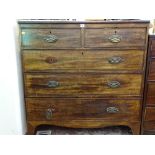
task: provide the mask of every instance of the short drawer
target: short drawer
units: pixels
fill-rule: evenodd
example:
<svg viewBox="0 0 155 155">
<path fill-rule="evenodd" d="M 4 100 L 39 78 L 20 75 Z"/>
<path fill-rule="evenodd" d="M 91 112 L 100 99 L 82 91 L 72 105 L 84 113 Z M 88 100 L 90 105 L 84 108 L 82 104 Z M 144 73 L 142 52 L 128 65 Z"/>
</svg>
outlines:
<svg viewBox="0 0 155 155">
<path fill-rule="evenodd" d="M 144 121 L 155 121 L 155 107 L 146 107 L 145 112 Z"/>
<path fill-rule="evenodd" d="M 127 71 L 125 72 L 132 71 L 141 71 L 143 68 L 143 59 L 144 51 L 136 50 L 123 50 L 121 51 L 113 50 L 63 50 L 55 51 L 57 50 L 24 50 L 23 53 L 23 62 L 24 72 L 44 72 L 65 70 L 65 72 L 71 71 L 89 71 L 93 70 L 98 71 Z"/>
<path fill-rule="evenodd" d="M 46 73 L 42 74 L 38 74 L 34 73 L 36 74 L 25 74 L 25 92 L 26 96 L 33 97 L 38 97 L 40 96 L 45 97 L 49 97 L 53 95 L 62 96 L 77 96 L 82 95 L 97 96 L 101 95 L 116 96 L 140 96 L 141 94 L 141 87 L 142 75 L 138 74 L 101 74 L 93 73 L 82 74 L 70 73 L 71 74 L 60 73 L 50 74 Z"/>
<path fill-rule="evenodd" d="M 149 73 L 148 80 L 154 80 L 155 82 L 155 59 L 153 59 L 150 61 L 149 68 Z"/>
<path fill-rule="evenodd" d="M 146 104 L 149 105 L 155 105 L 155 82 L 148 82 L 148 88 L 147 93 L 146 96 L 147 94 Z"/>
<path fill-rule="evenodd" d="M 144 28 L 111 28 L 97 29 L 93 29 L 89 28 L 91 29 L 85 29 L 85 47 L 91 47 L 102 48 L 106 47 L 117 48 L 129 48 L 140 47 L 144 47 L 146 43 L 146 29 Z"/>
<path fill-rule="evenodd" d="M 91 120 L 96 119 L 94 120 L 101 119 L 113 121 L 116 120 L 121 120 L 128 121 L 126 120 L 135 121 L 139 121 L 140 119 L 140 101 L 138 100 L 118 100 L 98 99 L 85 99 L 77 98 L 47 98 L 41 99 L 43 98 L 26 98 L 27 116 L 28 121 L 52 121 L 73 120 Z"/>
<path fill-rule="evenodd" d="M 54 49 L 71 48 L 76 48 L 81 47 L 81 42 L 80 29 L 22 29 L 21 34 L 21 44 L 22 48 L 29 49 Z"/>
</svg>

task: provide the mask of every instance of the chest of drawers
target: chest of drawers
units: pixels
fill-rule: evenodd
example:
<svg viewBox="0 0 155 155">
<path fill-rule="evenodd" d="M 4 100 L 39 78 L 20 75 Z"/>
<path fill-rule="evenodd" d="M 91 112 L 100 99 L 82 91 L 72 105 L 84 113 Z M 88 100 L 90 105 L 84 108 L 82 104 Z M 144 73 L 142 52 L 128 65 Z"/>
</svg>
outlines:
<svg viewBox="0 0 155 155">
<path fill-rule="evenodd" d="M 154 134 L 155 132 L 155 37 L 154 35 L 150 35 L 149 37 L 148 50 L 148 56 L 146 76 L 146 84 L 145 91 L 144 108 L 143 121 L 143 125 L 142 132 L 145 134 Z"/>
<path fill-rule="evenodd" d="M 29 21 L 19 20 L 20 31 L 21 49 L 25 95 L 25 100 L 27 120 L 28 134 L 34 134 L 36 127 L 43 124 L 52 125 L 75 128 L 99 128 L 107 126 L 127 126 L 131 128 L 134 134 L 140 134 L 141 118 L 141 111 L 143 100 L 143 94 L 147 43 L 148 27 L 148 21 L 133 20 L 117 21 L 84 21 L 80 22 L 76 21 L 59 22 L 46 20 L 31 20 Z"/>
</svg>

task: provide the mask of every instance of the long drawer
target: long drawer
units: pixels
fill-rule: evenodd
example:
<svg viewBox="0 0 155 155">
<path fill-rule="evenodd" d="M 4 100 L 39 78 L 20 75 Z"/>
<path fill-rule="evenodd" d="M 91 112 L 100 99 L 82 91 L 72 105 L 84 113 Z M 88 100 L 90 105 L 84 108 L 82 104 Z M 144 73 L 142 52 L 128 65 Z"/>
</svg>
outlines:
<svg viewBox="0 0 155 155">
<path fill-rule="evenodd" d="M 79 119 L 86 120 L 101 119 L 113 121 L 116 120 L 128 121 L 126 120 L 135 121 L 139 121 L 140 117 L 140 100 L 116 100 L 96 99 L 66 98 L 26 98 L 27 116 L 28 121 L 50 121 L 75 120 L 81 120 Z"/>
<path fill-rule="evenodd" d="M 21 44 L 22 48 L 29 49 L 54 49 L 71 48 L 77 48 L 81 47 L 81 33 L 80 29 L 22 29 Z"/>
<path fill-rule="evenodd" d="M 24 72 L 37 72 L 37 71 L 41 72 L 58 71 L 62 70 L 69 71 L 93 71 L 91 70 L 100 71 L 120 71 L 141 71 L 143 68 L 143 59 L 144 51 L 138 50 L 85 50 L 44 50 L 46 51 L 40 50 L 24 50 L 23 53 L 23 64 Z"/>
<path fill-rule="evenodd" d="M 115 27 L 113 28 L 95 29 L 85 29 L 85 42 L 84 46 L 87 47 L 92 47 L 99 48 L 103 47 L 120 48 L 125 48 L 144 47 L 145 45 L 146 38 L 145 33 L 146 35 L 146 29 L 144 28 L 115 28 Z"/>
<path fill-rule="evenodd" d="M 57 73 L 52 74 L 46 73 L 42 74 L 36 73 L 38 74 L 25 74 L 25 92 L 26 96 L 33 97 L 38 97 L 40 96 L 45 97 L 49 97 L 53 95 L 63 96 L 63 95 L 67 96 L 82 95 L 91 95 L 89 96 L 98 95 L 119 96 L 140 96 L 141 94 L 141 87 L 142 75 L 140 74 L 99 74 L 95 73 L 93 74 L 87 73 L 79 74 L 71 73 L 73 74 Z"/>
</svg>

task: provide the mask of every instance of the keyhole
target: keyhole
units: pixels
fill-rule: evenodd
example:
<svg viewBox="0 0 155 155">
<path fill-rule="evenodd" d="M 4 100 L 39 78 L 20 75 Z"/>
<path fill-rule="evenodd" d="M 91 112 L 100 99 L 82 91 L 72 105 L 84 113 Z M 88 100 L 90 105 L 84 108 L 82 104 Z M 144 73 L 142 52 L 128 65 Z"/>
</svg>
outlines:
<svg viewBox="0 0 155 155">
<path fill-rule="evenodd" d="M 82 54 L 83 55 L 84 55 L 83 51 Z"/>
<path fill-rule="evenodd" d="M 117 33 L 116 29 L 115 31 L 115 35 Z"/>
</svg>

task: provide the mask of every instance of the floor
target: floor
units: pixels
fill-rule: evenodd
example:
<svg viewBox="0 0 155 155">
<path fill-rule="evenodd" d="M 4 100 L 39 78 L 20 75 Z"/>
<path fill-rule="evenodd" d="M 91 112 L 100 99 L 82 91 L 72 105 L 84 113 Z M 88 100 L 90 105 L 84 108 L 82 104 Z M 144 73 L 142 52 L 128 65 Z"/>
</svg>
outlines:
<svg viewBox="0 0 155 155">
<path fill-rule="evenodd" d="M 79 129 L 67 128 L 59 127 L 45 126 L 41 126 L 37 129 L 36 134 L 39 135 L 132 135 L 131 129 L 127 127 L 123 126 L 111 127 L 102 128 L 98 129 Z"/>
</svg>

